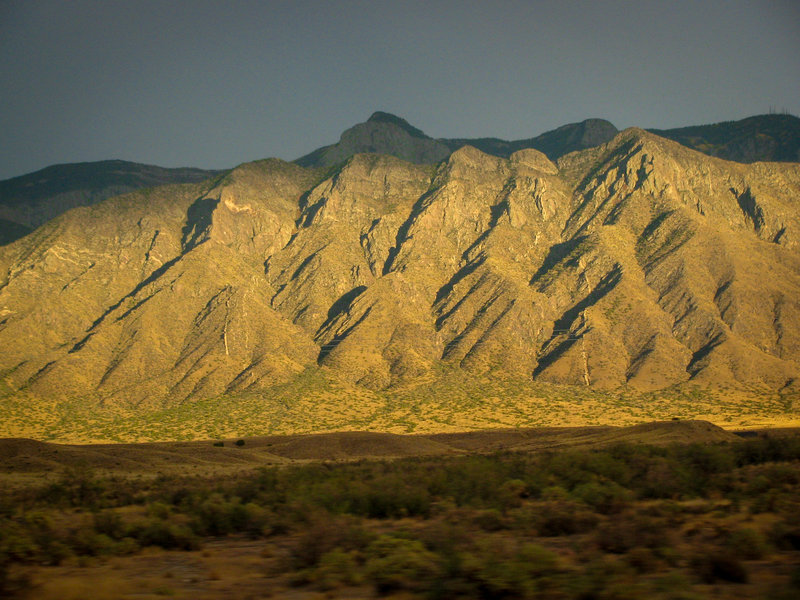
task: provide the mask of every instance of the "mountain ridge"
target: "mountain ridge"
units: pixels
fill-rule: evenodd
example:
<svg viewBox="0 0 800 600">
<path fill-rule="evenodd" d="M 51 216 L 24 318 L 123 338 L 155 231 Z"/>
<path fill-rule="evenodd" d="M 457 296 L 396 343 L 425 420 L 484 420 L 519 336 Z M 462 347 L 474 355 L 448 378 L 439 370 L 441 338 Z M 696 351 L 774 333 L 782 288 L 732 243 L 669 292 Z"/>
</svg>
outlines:
<svg viewBox="0 0 800 600">
<path fill-rule="evenodd" d="M 6 243 L 15 239 L 71 208 L 94 204 L 107 198 L 143 188 L 173 183 L 196 182 L 218 175 L 221 171 L 205 170 L 193 168 L 167 168 L 119 160 L 100 161 L 53 165 L 28 174 L 0 181 L 0 219 L 11 224 L 0 228 L 0 235 L 6 238 Z"/>
<path fill-rule="evenodd" d="M 422 163 L 443 160 L 446 151 L 435 143 L 445 146 L 450 153 L 466 145 L 473 146 L 488 154 L 507 158 L 515 151 L 527 148 L 538 149 L 553 161 L 570 152 L 590 148 L 610 141 L 619 131 L 613 124 L 604 119 L 592 118 L 579 122 L 566 124 L 533 137 L 510 141 L 497 138 L 432 138 L 400 117 L 378 110 L 366 122 L 345 130 L 339 143 L 322 147 L 293 161 L 302 166 L 331 166 L 353 154 L 361 152 L 377 152 L 391 154 L 412 162 Z M 740 120 L 668 129 L 646 129 L 650 132 L 711 156 L 746 163 L 765 161 L 800 162 L 800 118 L 786 114 L 754 115 Z M 425 141 L 436 150 L 428 149 L 426 154 L 413 154 L 401 140 L 405 136 Z M 369 124 L 379 125 L 383 141 L 379 149 L 369 137 L 375 135 L 375 130 L 369 128 Z"/>
<path fill-rule="evenodd" d="M 555 163 L 535 149 L 523 149 L 504 159 L 464 146 L 436 165 L 414 164 L 388 155 L 358 154 L 333 169 L 310 169 L 275 159 L 246 164 L 206 182 L 139 191 L 66 213 L 0 251 L 0 372 L 10 398 L 34 397 L 66 402 L 77 398 L 134 411 L 266 391 L 312 369 L 323 369 L 354 390 L 400 389 L 437 378 L 440 369 L 454 369 L 469 378 L 499 373 L 536 382 L 604 390 L 661 390 L 685 384 L 759 390 L 793 400 L 800 380 L 800 165 L 776 163 L 739 164 L 709 157 L 640 129 L 627 129 L 602 146 L 567 154 Z M 343 398 L 327 398 L 334 410 L 359 411 Z"/>
<path fill-rule="evenodd" d="M 223 172 L 189 168 L 167 169 L 155 166 L 114 160 L 51 166 L 41 170 L 0 182 L 0 245 L 18 239 L 49 219 L 72 207 L 92 204 L 114 195 L 160 184 L 200 181 Z M 515 151 L 526 148 L 539 149 L 553 161 L 570 152 L 596 146 L 611 140 L 618 131 L 611 123 L 602 119 L 591 119 L 565 125 L 532 138 L 510 141 L 493 138 L 471 138 L 433 139 L 401 117 L 377 110 L 365 122 L 345 130 L 338 143 L 321 147 L 293 162 L 308 167 L 332 167 L 357 153 L 369 152 L 390 154 L 416 163 L 437 163 L 464 145 L 471 145 L 486 153 L 507 158 Z M 665 130 L 650 131 L 711 155 L 743 162 L 773 159 L 795 161 L 800 159 L 800 119 L 789 115 L 760 115 L 737 121 Z"/>
</svg>

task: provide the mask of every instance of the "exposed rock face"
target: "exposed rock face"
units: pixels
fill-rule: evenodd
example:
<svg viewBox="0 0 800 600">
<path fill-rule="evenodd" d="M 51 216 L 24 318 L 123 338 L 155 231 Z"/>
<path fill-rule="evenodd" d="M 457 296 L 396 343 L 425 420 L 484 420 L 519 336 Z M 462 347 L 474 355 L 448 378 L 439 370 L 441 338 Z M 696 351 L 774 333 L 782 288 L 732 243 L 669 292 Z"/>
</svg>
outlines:
<svg viewBox="0 0 800 600">
<path fill-rule="evenodd" d="M 306 368 L 320 365 L 359 385 L 377 389 L 433 376 L 440 364 L 457 365 L 466 373 L 503 372 L 564 384 L 655 389 L 690 380 L 707 384 L 730 383 L 780 390 L 800 380 L 800 165 L 771 163 L 744 165 L 710 158 L 644 131 L 631 128 L 602 146 L 566 155 L 555 164 L 535 149 L 520 150 L 504 160 L 464 146 L 439 165 L 412 164 L 390 156 L 356 155 L 332 174 L 274 160 L 246 164 L 211 182 L 140 191 L 67 213 L 0 251 L 0 370 L 8 387 L 55 398 L 86 397 L 137 403 L 175 402 L 269 387 Z"/>
<path fill-rule="evenodd" d="M 4 224 L 0 232 L 0 244 L 8 243 L 73 207 L 92 205 L 113 196 L 143 188 L 173 183 L 199 182 L 215 176 L 221 172 L 189 168 L 170 169 L 118 160 L 96 162 L 55 165 L 36 172 L 0 182 L 0 220 L 15 223 L 20 227 Z"/>
</svg>

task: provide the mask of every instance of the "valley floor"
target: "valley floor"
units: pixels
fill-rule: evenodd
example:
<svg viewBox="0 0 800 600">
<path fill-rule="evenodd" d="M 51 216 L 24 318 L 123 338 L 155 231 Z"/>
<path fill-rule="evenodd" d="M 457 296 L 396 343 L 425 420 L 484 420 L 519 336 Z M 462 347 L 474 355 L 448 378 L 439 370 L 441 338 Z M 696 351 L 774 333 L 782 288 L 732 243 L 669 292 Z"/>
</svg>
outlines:
<svg viewBox="0 0 800 600">
<path fill-rule="evenodd" d="M 626 388 L 608 391 L 535 382 L 522 378 L 465 376 L 462 370 L 444 371 L 428 381 L 377 392 L 344 383 L 324 369 L 311 369 L 280 385 L 257 392 L 161 406 L 156 405 L 122 406 L 87 398 L 61 402 L 19 394 L 0 393 L 0 438 L 26 438 L 63 443 L 110 443 L 201 440 L 343 431 L 364 431 L 426 434 L 502 428 L 580 426 L 624 426 L 656 421 L 703 419 L 727 429 L 800 426 L 800 398 L 795 394 L 731 386 L 704 387 L 688 384 L 649 393 Z"/>
<path fill-rule="evenodd" d="M 0 596 L 23 599 L 254 599 L 393 598 L 397 600 L 461 598 L 612 599 L 790 599 L 800 595 L 800 431 L 795 429 L 730 432 L 703 421 L 669 421 L 626 427 L 541 428 L 424 435 L 361 433 L 278 436 L 219 441 L 93 446 L 68 446 L 21 440 L 0 440 Z"/>
</svg>

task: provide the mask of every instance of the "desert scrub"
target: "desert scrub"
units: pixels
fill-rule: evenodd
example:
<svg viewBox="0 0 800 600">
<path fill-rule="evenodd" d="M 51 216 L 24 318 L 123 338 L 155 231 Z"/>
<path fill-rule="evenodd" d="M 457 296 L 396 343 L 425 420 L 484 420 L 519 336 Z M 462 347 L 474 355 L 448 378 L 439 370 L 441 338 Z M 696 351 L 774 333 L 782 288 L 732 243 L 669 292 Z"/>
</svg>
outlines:
<svg viewBox="0 0 800 600">
<path fill-rule="evenodd" d="M 397 590 L 423 591 L 432 587 L 433 583 L 441 576 L 442 566 L 439 557 L 427 549 L 420 541 L 387 535 L 381 535 L 365 549 L 365 574 L 375 585 L 378 592 L 383 594 Z"/>
</svg>

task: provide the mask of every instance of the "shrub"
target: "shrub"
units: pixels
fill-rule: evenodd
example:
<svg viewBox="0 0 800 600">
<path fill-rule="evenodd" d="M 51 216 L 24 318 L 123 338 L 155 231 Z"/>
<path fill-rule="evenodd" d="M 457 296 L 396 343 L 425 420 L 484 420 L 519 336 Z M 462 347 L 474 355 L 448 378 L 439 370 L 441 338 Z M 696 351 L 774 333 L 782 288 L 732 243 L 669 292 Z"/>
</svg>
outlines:
<svg viewBox="0 0 800 600">
<path fill-rule="evenodd" d="M 621 562 L 602 557 L 588 564 L 580 575 L 570 577 L 569 584 L 574 598 L 582 600 L 643 600 L 652 598 L 652 593 L 647 590 L 641 582 L 637 581 L 636 574 L 631 571 L 630 567 Z"/>
<path fill-rule="evenodd" d="M 96 513 L 93 515 L 94 529 L 98 534 L 103 534 L 114 540 L 122 539 L 126 534 L 126 528 L 119 514 L 113 511 L 108 510 Z"/>
<path fill-rule="evenodd" d="M 240 439 L 235 442 L 236 447 L 237 446 L 240 447 L 245 445 L 245 441 L 242 439 Z"/>
<path fill-rule="evenodd" d="M 87 556 L 106 556 L 116 553 L 116 544 L 108 535 L 101 533 L 97 533 L 90 529 L 79 529 L 70 540 L 70 544 L 72 548 L 78 555 Z"/>
<path fill-rule="evenodd" d="M 485 531 L 497 531 L 509 528 L 508 524 L 501 512 L 495 509 L 484 510 L 479 511 L 473 516 L 472 521 L 477 527 Z"/>
<path fill-rule="evenodd" d="M 796 518 L 786 518 L 775 523 L 769 533 L 769 538 L 776 547 L 782 550 L 800 550 L 800 519 Z"/>
<path fill-rule="evenodd" d="M 534 520 L 532 524 L 534 529 L 543 537 L 555 537 L 586 532 L 595 528 L 599 519 L 597 515 L 572 502 L 544 502 L 531 507 L 532 515 Z"/>
<path fill-rule="evenodd" d="M 463 558 L 463 573 L 467 580 L 472 582 L 481 596 L 487 598 L 537 598 L 542 591 L 560 587 L 556 577 L 561 571 L 558 556 L 536 544 L 511 545 L 499 540 L 483 540 Z"/>
<path fill-rule="evenodd" d="M 670 542 L 670 533 L 663 521 L 658 519 L 637 514 L 625 513 L 607 521 L 598 527 L 595 536 L 595 542 L 602 551 L 617 554 L 627 553 L 635 548 L 646 548 L 655 549 Z"/>
<path fill-rule="evenodd" d="M 500 487 L 498 491 L 498 502 L 502 510 L 506 510 L 510 508 L 514 508 L 520 506 L 523 498 L 527 496 L 527 488 L 526 483 L 518 479 L 511 479 L 504 482 Z"/>
<path fill-rule="evenodd" d="M 344 516 L 335 517 L 325 513 L 318 513 L 311 518 L 309 523 L 297 537 L 293 546 L 290 551 L 290 562 L 292 567 L 302 569 L 316 566 L 324 555 L 335 549 L 346 551 L 363 549 L 374 539 L 373 535 L 363 528 L 362 524 L 353 518 Z"/>
<path fill-rule="evenodd" d="M 200 546 L 199 539 L 187 526 L 168 522 L 155 518 L 151 519 L 132 528 L 131 534 L 141 546 L 158 546 L 166 549 L 197 550 Z"/>
<path fill-rule="evenodd" d="M 245 529 L 247 519 L 246 512 L 241 505 L 238 499 L 226 500 L 220 493 L 214 493 L 193 509 L 194 514 L 191 523 L 192 529 L 200 535 L 223 536 L 236 531 L 241 531 Z"/>
<path fill-rule="evenodd" d="M 316 567 L 310 575 L 309 580 L 315 582 L 322 590 L 329 590 L 348 585 L 357 585 L 363 582 L 363 575 L 359 561 L 359 554 L 355 551 L 345 551 L 340 548 L 336 548 L 321 556 Z"/>
<path fill-rule="evenodd" d="M 611 481 L 606 482 L 592 481 L 578 486 L 573 490 L 572 495 L 583 502 L 587 504 L 597 511 L 606 514 L 622 510 L 628 503 L 632 496 L 630 491 Z"/>
<path fill-rule="evenodd" d="M 50 503 L 85 508 L 94 508 L 100 504 L 106 490 L 106 483 L 98 479 L 90 469 L 80 466 L 73 466 L 65 469 L 58 481 L 47 486 L 40 492 L 39 499 Z"/>
<path fill-rule="evenodd" d="M 653 572 L 658 568 L 659 560 L 655 553 L 650 548 L 644 547 L 635 547 L 627 555 L 627 562 L 639 573 L 648 573 Z"/>
<path fill-rule="evenodd" d="M 427 590 L 441 574 L 441 565 L 437 556 L 425 548 L 423 544 L 417 540 L 405 539 L 388 535 L 381 535 L 365 549 L 365 571 L 369 578 L 375 585 L 379 593 L 385 593 L 396 590 Z"/>
</svg>

